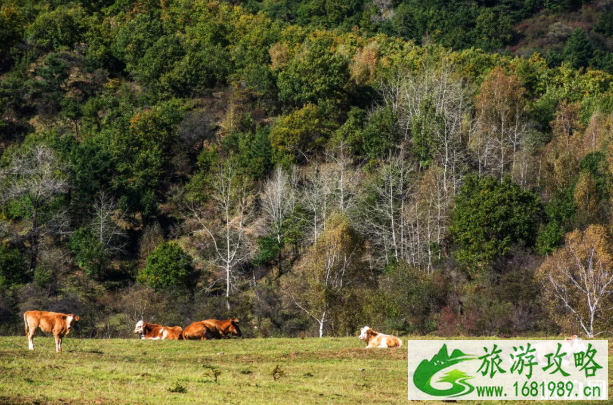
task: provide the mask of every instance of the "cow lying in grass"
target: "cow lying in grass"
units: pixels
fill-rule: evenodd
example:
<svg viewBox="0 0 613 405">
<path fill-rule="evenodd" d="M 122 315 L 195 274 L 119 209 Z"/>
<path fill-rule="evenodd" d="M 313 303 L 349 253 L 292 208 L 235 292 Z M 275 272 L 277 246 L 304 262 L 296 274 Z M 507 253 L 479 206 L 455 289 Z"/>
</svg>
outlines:
<svg viewBox="0 0 613 405">
<path fill-rule="evenodd" d="M 61 352 L 62 350 L 61 345 L 63 337 L 68 334 L 75 322 L 79 321 L 79 316 L 75 316 L 72 314 L 67 314 L 42 311 L 28 311 L 24 313 L 25 332 L 29 342 L 29 349 L 34 351 L 33 339 L 36 329 L 39 328 L 44 332 L 52 332 L 54 336 L 56 344 L 56 352 Z"/>
<path fill-rule="evenodd" d="M 214 339 L 229 338 L 229 336 L 243 336 L 238 325 L 239 319 L 230 319 L 223 321 L 211 319 L 194 322 L 184 329 L 183 338 L 186 340 L 203 340 Z"/>
<path fill-rule="evenodd" d="M 213 335 L 211 332 L 203 322 L 204 321 L 198 321 L 192 323 L 183 330 L 182 336 L 184 340 L 205 340 L 212 339 Z"/>
<path fill-rule="evenodd" d="M 238 319 L 233 319 L 229 318 L 228 320 L 219 320 L 209 319 L 201 322 L 210 330 L 213 337 L 218 339 L 223 338 L 229 338 L 229 336 L 236 336 L 240 337 L 242 334 L 238 325 L 239 321 Z"/>
<path fill-rule="evenodd" d="M 133 333 L 141 335 L 141 339 L 162 340 L 182 340 L 182 328 L 178 326 L 174 327 L 165 327 L 161 325 L 150 323 L 145 322 L 141 320 L 136 325 Z"/>
<path fill-rule="evenodd" d="M 361 329 L 361 332 L 359 338 L 368 344 L 366 348 L 375 348 L 402 347 L 402 341 L 398 338 L 394 336 L 380 333 L 373 331 L 370 327 L 366 326 Z"/>
</svg>

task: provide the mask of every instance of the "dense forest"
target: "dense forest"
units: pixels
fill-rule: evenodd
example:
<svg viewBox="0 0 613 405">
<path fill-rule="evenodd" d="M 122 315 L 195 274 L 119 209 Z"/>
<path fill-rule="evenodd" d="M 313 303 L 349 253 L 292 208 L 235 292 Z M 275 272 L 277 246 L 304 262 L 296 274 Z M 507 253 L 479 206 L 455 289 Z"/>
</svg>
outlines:
<svg viewBox="0 0 613 405">
<path fill-rule="evenodd" d="M 244 336 L 352 335 L 364 324 L 393 333 L 453 335 L 581 334 L 591 336 L 610 332 L 613 297 L 613 75 L 613 6 L 601 1 L 501 0 L 497 1 L 279 0 L 225 2 L 194 0 L 1 0 L 0 11 L 0 334 L 23 333 L 22 312 L 35 309 L 79 314 L 78 337 L 126 337 L 139 319 L 183 327 L 197 319 L 239 317 Z"/>
</svg>

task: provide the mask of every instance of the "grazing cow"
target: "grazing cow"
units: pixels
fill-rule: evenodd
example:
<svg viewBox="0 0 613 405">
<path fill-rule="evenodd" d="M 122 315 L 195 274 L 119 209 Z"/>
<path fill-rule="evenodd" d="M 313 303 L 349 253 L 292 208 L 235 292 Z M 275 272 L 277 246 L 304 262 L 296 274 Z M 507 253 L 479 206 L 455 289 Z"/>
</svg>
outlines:
<svg viewBox="0 0 613 405">
<path fill-rule="evenodd" d="M 210 330 L 213 337 L 218 339 L 223 338 L 229 338 L 229 336 L 236 336 L 241 337 L 242 333 L 238 325 L 239 321 L 238 319 L 234 319 L 228 318 L 228 320 L 219 320 L 209 319 L 201 322 Z"/>
<path fill-rule="evenodd" d="M 367 343 L 367 348 L 379 348 L 398 347 L 402 347 L 402 340 L 394 336 L 380 333 L 373 331 L 370 327 L 366 326 L 361 329 L 361 332 L 359 338 Z"/>
<path fill-rule="evenodd" d="M 203 321 L 198 321 L 192 323 L 183 330 L 182 336 L 184 340 L 206 340 L 214 338 L 213 334 L 211 332 L 208 328 Z"/>
<path fill-rule="evenodd" d="M 141 320 L 137 323 L 133 332 L 135 334 L 141 334 L 141 339 L 162 340 L 182 340 L 182 328 L 178 326 L 174 327 L 165 327 L 161 325 L 151 323 L 147 323 Z"/>
<path fill-rule="evenodd" d="M 559 350 L 559 354 L 565 353 L 562 359 L 561 365 L 567 365 L 572 363 L 575 353 L 588 350 L 585 344 L 578 336 L 574 335 L 573 337 L 567 338 L 562 342 Z M 549 360 L 546 356 L 550 354 L 555 355 L 558 350 L 558 342 L 554 341 L 540 341 L 534 345 L 535 352 L 534 355 L 537 362 L 541 365 L 545 365 L 549 364 Z M 549 358 L 553 361 L 552 357 Z"/>
<path fill-rule="evenodd" d="M 61 348 L 62 338 L 69 333 L 74 323 L 75 322 L 79 321 L 79 317 L 72 314 L 67 314 L 42 311 L 28 311 L 24 313 L 25 333 L 28 338 L 30 350 L 34 350 L 33 339 L 36 329 L 39 328 L 44 332 L 52 332 L 54 336 L 56 344 L 56 352 L 62 352 Z"/>
</svg>

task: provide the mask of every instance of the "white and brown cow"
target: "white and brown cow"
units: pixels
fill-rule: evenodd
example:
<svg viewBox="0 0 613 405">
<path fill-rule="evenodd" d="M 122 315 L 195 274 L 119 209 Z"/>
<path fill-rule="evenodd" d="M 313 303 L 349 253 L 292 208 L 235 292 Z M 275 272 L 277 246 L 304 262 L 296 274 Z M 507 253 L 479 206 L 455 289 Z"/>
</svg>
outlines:
<svg viewBox="0 0 613 405">
<path fill-rule="evenodd" d="M 34 351 L 33 339 L 36 329 L 39 328 L 44 332 L 52 332 L 54 336 L 56 344 L 56 352 L 61 352 L 62 350 L 61 345 L 63 337 L 69 333 L 75 322 L 79 321 L 79 317 L 72 314 L 67 314 L 42 311 L 28 311 L 24 313 L 25 332 L 29 342 L 29 349 Z"/>
<path fill-rule="evenodd" d="M 380 333 L 373 331 L 370 327 L 366 326 L 361 329 L 361 332 L 359 338 L 368 344 L 366 348 L 375 348 L 402 347 L 402 340 L 394 336 Z"/>
<path fill-rule="evenodd" d="M 141 335 L 141 339 L 162 340 L 182 340 L 182 328 L 178 326 L 174 327 L 165 327 L 158 324 L 148 323 L 141 320 L 136 325 L 133 333 Z"/>
</svg>

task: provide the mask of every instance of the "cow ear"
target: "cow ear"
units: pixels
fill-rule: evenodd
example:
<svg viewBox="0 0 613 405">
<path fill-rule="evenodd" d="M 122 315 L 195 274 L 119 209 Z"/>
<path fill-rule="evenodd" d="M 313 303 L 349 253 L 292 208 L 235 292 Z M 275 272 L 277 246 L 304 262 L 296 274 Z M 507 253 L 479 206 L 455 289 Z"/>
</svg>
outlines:
<svg viewBox="0 0 613 405">
<path fill-rule="evenodd" d="M 239 319 L 237 318 L 235 319 L 234 320 L 235 323 L 239 323 Z"/>
<path fill-rule="evenodd" d="M 74 321 L 79 321 L 80 319 L 80 317 L 79 316 L 75 316 L 74 319 Z"/>
</svg>

